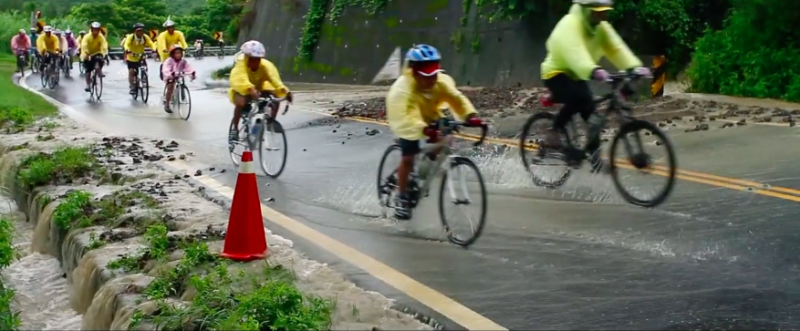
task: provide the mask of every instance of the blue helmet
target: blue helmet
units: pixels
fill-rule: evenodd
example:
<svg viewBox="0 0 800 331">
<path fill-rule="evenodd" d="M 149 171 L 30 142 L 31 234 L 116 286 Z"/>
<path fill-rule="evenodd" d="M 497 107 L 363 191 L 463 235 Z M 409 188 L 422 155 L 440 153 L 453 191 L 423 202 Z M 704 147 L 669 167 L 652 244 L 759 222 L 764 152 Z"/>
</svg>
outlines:
<svg viewBox="0 0 800 331">
<path fill-rule="evenodd" d="M 406 60 L 413 62 L 441 61 L 441 56 L 437 49 L 429 45 L 423 44 L 415 45 L 406 53 Z"/>
</svg>

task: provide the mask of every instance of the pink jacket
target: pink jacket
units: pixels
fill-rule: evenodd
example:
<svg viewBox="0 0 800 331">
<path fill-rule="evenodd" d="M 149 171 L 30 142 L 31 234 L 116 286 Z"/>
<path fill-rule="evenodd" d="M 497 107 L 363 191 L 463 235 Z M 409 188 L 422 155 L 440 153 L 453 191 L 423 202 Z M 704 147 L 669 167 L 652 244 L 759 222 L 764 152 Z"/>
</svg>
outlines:
<svg viewBox="0 0 800 331">
<path fill-rule="evenodd" d="M 180 60 L 180 62 L 176 62 L 171 56 L 163 63 L 162 73 L 165 80 L 171 77 L 173 73 L 181 73 L 194 74 L 195 72 L 189 63 L 184 59 Z"/>
<path fill-rule="evenodd" d="M 11 40 L 11 47 L 12 51 L 14 51 L 18 49 L 24 49 L 26 50 L 31 48 L 31 42 L 30 38 L 26 35 L 22 35 L 16 34 Z"/>
</svg>

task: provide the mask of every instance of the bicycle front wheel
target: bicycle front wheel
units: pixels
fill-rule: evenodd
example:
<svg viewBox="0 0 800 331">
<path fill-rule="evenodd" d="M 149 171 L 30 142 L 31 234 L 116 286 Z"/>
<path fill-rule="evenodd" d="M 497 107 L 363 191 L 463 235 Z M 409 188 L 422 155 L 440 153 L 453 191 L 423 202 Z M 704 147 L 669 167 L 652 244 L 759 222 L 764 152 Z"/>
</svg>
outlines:
<svg viewBox="0 0 800 331">
<path fill-rule="evenodd" d="M 618 191 L 626 201 L 634 205 L 651 208 L 659 205 L 667 199 L 675 183 L 677 164 L 674 149 L 668 137 L 658 127 L 647 121 L 635 120 L 621 126 L 619 131 L 614 138 L 610 149 L 609 166 L 614 185 Z M 642 172 L 653 177 L 666 177 L 666 182 L 663 188 L 648 198 L 640 198 L 633 195 L 641 189 L 627 189 L 620 183 L 619 166 L 629 169 L 634 172 Z M 649 132 L 657 140 L 653 145 L 666 149 L 666 156 L 655 159 L 645 151 L 645 145 L 642 141 L 643 132 Z M 617 152 L 620 144 L 628 155 L 627 158 L 616 158 Z M 661 163 L 664 165 L 658 165 L 654 163 Z"/>
<path fill-rule="evenodd" d="M 487 192 L 483 178 L 478 168 L 471 159 L 464 157 L 455 157 L 450 160 L 450 169 L 444 173 L 439 194 L 439 208 L 442 225 L 447 237 L 450 242 L 463 247 L 467 247 L 473 244 L 480 236 L 484 228 L 487 211 Z M 480 202 L 480 208 L 475 220 L 467 215 L 460 217 L 468 219 L 470 233 L 465 235 L 456 234 L 452 226 L 453 220 L 449 221 L 445 209 L 446 203 L 451 203 L 460 209 L 464 206 L 470 207 Z M 468 182 L 467 178 L 468 173 L 474 173 L 474 179 Z M 445 200 L 446 192 L 451 199 Z"/>
<path fill-rule="evenodd" d="M 265 174 L 272 178 L 277 178 L 283 171 L 286 163 L 288 152 L 288 146 L 286 136 L 282 126 L 277 120 L 272 123 L 267 125 L 261 131 L 259 145 L 259 155 L 261 167 Z"/>
<path fill-rule="evenodd" d="M 142 69 L 140 69 L 139 87 L 140 91 L 141 99 L 144 103 L 147 103 L 149 99 L 149 81 L 147 73 Z"/>
<path fill-rule="evenodd" d="M 173 95 L 175 99 L 174 106 L 177 110 L 181 118 L 188 121 L 191 114 L 191 109 L 192 107 L 191 102 L 191 98 L 189 90 L 185 85 L 180 85 L 178 89 L 177 85 Z"/>
<path fill-rule="evenodd" d="M 99 101 L 102 95 L 103 89 L 103 82 L 102 77 L 96 71 L 100 69 L 96 69 L 91 73 L 94 75 L 92 85 L 92 93 L 97 101 Z"/>
</svg>

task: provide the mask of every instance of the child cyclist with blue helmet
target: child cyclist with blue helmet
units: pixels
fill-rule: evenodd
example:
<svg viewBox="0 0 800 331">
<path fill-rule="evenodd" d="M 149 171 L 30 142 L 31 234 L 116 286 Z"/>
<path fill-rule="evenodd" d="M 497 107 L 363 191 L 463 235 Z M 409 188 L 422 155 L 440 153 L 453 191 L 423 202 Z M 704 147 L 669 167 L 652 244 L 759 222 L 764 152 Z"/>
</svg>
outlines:
<svg viewBox="0 0 800 331">
<path fill-rule="evenodd" d="M 420 140 L 425 139 L 431 143 L 438 141 L 438 130 L 432 126 L 442 117 L 441 110 L 445 104 L 461 120 L 465 121 L 468 126 L 482 126 L 483 122 L 467 97 L 456 88 L 455 82 L 451 76 L 444 74 L 440 66 L 441 56 L 437 49 L 428 45 L 415 45 L 406 54 L 407 63 L 403 69 L 403 73 L 392 85 L 386 98 L 387 120 L 391 130 L 398 138 L 402 153 L 402 160 L 398 168 L 398 195 L 394 217 L 401 220 L 408 220 L 411 216 L 407 192 L 408 177 L 414 168 L 415 157 L 420 151 Z"/>
</svg>

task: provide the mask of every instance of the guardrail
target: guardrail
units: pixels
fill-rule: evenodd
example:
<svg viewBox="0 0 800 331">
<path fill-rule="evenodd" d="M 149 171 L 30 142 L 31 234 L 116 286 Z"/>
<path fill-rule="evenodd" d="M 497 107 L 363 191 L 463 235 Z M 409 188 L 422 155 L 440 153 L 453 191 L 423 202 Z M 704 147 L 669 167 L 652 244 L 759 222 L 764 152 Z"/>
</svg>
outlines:
<svg viewBox="0 0 800 331">
<path fill-rule="evenodd" d="M 203 54 L 205 57 L 214 56 L 219 56 L 220 51 L 220 47 L 212 46 L 208 46 L 203 49 Z M 109 47 L 109 56 L 113 59 L 121 59 L 124 53 L 122 47 Z M 222 52 L 224 57 L 226 55 L 232 55 L 239 51 L 238 50 L 237 46 L 225 46 Z M 195 57 L 196 52 L 193 46 L 194 45 L 190 45 L 185 52 L 186 56 L 191 57 Z M 145 53 L 149 56 L 154 52 L 149 48 L 145 48 Z"/>
</svg>

